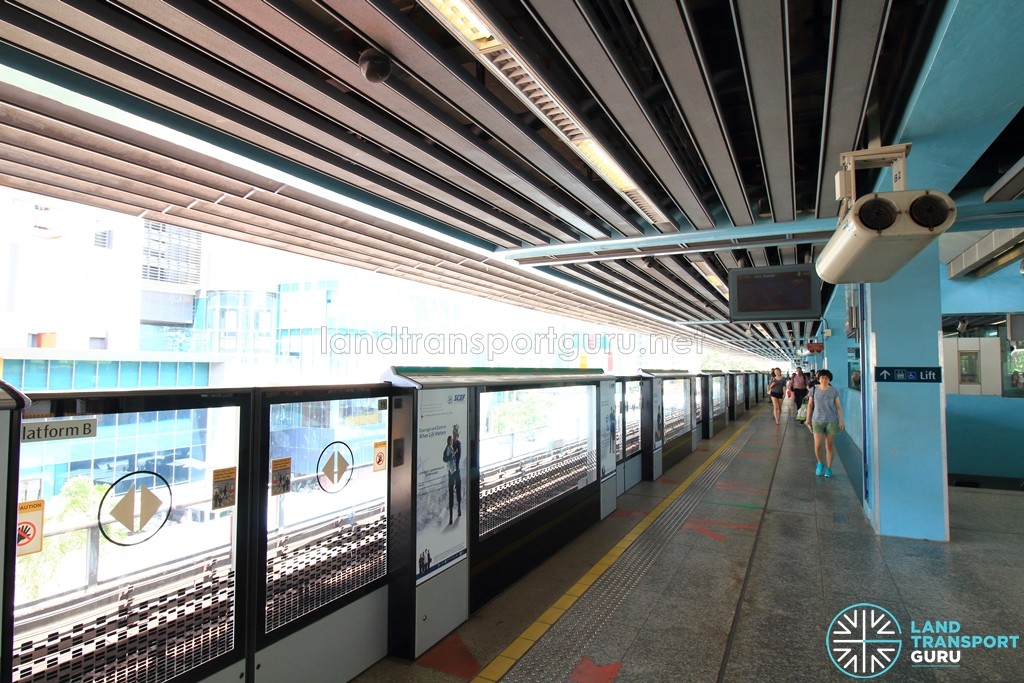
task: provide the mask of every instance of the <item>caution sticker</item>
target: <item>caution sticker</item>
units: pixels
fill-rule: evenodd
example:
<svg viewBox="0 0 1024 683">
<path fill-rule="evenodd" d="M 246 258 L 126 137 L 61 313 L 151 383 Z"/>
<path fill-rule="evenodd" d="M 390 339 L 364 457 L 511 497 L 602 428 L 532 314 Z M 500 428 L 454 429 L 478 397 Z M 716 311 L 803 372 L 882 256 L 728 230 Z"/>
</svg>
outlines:
<svg viewBox="0 0 1024 683">
<path fill-rule="evenodd" d="M 380 471 L 386 469 L 386 463 L 387 459 L 386 455 L 387 451 L 387 440 L 383 441 L 378 441 L 374 443 L 374 454 L 373 471 Z"/>
<path fill-rule="evenodd" d="M 42 550 L 44 510 L 44 500 L 36 500 L 19 503 L 18 510 L 16 534 L 16 555 L 21 556 L 36 553 Z"/>
</svg>

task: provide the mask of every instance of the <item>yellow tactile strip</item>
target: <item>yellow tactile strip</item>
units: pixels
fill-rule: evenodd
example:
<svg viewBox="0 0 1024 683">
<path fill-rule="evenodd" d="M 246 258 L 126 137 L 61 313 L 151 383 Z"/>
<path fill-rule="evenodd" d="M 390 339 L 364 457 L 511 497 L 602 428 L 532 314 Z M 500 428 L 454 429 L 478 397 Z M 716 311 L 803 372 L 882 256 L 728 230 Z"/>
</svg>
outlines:
<svg viewBox="0 0 1024 683">
<path fill-rule="evenodd" d="M 500 680 L 529 650 L 565 612 L 622 554 L 643 532 L 647 530 L 686 489 L 725 452 L 731 444 L 753 421 L 748 420 L 732 435 L 703 463 L 649 512 L 613 547 L 586 573 L 518 637 L 498 655 L 473 679 L 471 683 L 494 683 Z"/>
</svg>

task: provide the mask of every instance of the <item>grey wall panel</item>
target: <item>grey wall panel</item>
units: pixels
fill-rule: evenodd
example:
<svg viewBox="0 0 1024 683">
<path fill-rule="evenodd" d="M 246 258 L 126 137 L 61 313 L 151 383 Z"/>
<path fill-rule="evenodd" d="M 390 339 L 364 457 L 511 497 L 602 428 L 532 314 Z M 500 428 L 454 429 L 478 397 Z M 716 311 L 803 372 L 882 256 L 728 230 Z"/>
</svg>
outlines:
<svg viewBox="0 0 1024 683">
<path fill-rule="evenodd" d="M 418 586 L 416 592 L 416 635 L 415 656 L 418 657 L 469 618 L 469 561 L 463 560 Z"/>
<path fill-rule="evenodd" d="M 387 655 L 388 634 L 387 630 L 388 588 L 382 588 L 361 599 L 278 641 L 256 653 L 255 682 L 278 683 L 282 681 L 298 681 L 342 683 L 351 679 Z M 233 682 L 239 680 L 236 672 Z M 216 683 L 227 680 L 218 678 Z"/>
<path fill-rule="evenodd" d="M 618 482 L 620 478 L 617 470 L 616 474 L 607 478 L 601 482 L 601 508 L 600 517 L 603 519 L 610 515 L 617 507 L 617 491 L 619 486 Z"/>
</svg>

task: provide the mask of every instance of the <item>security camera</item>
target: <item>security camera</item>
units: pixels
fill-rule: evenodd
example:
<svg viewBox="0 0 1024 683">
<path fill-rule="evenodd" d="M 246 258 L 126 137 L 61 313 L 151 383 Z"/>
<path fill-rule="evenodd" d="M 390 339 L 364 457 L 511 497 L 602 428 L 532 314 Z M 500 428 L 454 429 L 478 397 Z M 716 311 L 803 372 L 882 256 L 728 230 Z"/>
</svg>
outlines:
<svg viewBox="0 0 1024 683">
<path fill-rule="evenodd" d="M 368 48 L 360 53 L 359 58 L 359 65 L 361 73 L 366 80 L 372 83 L 382 83 L 389 77 L 392 67 L 391 59 L 385 54 L 373 48 Z"/>
</svg>

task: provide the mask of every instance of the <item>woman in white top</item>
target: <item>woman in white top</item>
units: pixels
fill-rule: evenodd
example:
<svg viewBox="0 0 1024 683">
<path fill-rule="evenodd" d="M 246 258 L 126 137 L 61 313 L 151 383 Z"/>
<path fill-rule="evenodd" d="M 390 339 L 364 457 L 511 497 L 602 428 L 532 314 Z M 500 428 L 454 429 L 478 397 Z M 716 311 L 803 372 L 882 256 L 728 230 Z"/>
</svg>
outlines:
<svg viewBox="0 0 1024 683">
<path fill-rule="evenodd" d="M 818 383 L 811 391 L 807 414 L 807 422 L 814 435 L 814 447 L 816 462 L 816 476 L 824 475 L 827 479 L 832 476 L 831 466 L 834 458 L 834 440 L 836 434 L 844 429 L 843 413 L 837 388 L 831 386 L 832 374 L 827 370 L 820 370 L 818 374 Z M 825 463 L 822 462 L 821 449 L 823 440 L 826 446 Z"/>
</svg>

